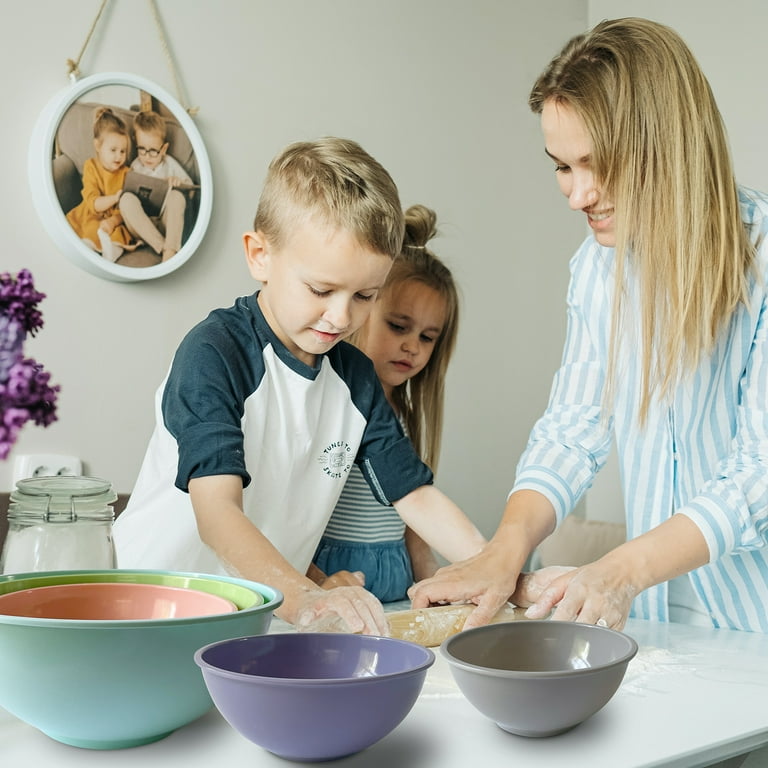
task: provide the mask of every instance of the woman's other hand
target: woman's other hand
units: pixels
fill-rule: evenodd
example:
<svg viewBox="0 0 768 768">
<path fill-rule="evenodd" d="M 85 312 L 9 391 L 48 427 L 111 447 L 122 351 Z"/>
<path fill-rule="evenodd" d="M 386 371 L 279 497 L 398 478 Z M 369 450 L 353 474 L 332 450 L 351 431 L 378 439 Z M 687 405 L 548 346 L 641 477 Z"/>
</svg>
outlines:
<svg viewBox="0 0 768 768">
<path fill-rule="evenodd" d="M 511 600 L 519 605 L 528 605 L 526 617 L 532 619 L 543 619 L 549 617 L 553 620 L 570 621 L 602 625 L 617 629 L 623 629 L 630 611 L 632 602 L 637 593 L 628 574 L 613 562 L 614 558 L 607 556 L 597 561 L 578 568 L 551 567 L 525 575 L 529 581 L 521 580 L 521 587 Z M 521 601 L 532 598 L 532 602 L 516 602 L 516 595 Z"/>
</svg>

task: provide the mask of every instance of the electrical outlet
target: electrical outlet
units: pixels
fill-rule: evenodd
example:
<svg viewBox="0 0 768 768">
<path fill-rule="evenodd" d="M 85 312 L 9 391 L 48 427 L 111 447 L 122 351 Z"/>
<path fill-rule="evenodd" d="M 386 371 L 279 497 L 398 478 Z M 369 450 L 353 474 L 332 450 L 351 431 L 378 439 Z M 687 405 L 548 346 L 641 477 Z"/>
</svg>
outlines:
<svg viewBox="0 0 768 768">
<path fill-rule="evenodd" d="M 30 454 L 28 455 L 19 455 L 15 460 L 13 480 L 14 489 L 18 480 L 34 477 L 62 475 L 80 475 L 82 471 L 82 463 L 80 459 L 74 456 L 54 454 Z"/>
</svg>

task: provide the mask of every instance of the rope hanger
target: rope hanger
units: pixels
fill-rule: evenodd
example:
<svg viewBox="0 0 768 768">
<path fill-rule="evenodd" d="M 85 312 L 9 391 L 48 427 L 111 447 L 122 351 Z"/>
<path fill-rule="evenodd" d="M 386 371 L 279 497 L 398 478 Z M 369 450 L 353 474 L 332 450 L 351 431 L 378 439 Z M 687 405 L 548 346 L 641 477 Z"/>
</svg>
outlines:
<svg viewBox="0 0 768 768">
<path fill-rule="evenodd" d="M 199 107 L 188 107 L 184 105 L 180 78 L 172 57 L 166 36 L 159 15 L 155 0 L 147 0 L 160 38 L 161 45 L 174 81 L 177 99 L 187 113 L 193 116 L 199 111 Z M 81 76 L 79 65 L 92 38 L 99 21 L 106 7 L 110 0 L 102 0 L 101 4 L 88 32 L 83 45 L 76 59 L 67 59 L 68 75 L 73 82 Z"/>
</svg>

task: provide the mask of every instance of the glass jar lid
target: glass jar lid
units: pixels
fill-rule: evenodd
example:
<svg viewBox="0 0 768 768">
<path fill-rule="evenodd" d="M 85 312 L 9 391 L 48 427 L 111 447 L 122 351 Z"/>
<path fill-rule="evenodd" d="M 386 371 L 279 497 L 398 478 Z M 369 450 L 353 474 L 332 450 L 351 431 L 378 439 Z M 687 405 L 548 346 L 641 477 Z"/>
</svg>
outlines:
<svg viewBox="0 0 768 768">
<path fill-rule="evenodd" d="M 113 519 L 114 513 L 110 505 L 118 498 L 109 481 L 94 477 L 57 475 L 23 479 L 16 482 L 16 490 L 11 492 L 8 517 L 30 516 L 47 520 L 76 520 L 80 517 L 91 519 Z"/>
</svg>

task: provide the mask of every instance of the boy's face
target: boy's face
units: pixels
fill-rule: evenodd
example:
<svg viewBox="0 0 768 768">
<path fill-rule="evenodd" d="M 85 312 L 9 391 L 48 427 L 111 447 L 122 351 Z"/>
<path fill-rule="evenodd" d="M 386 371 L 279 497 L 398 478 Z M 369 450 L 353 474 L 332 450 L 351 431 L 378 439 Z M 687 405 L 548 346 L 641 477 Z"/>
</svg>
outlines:
<svg viewBox="0 0 768 768">
<path fill-rule="evenodd" d="M 292 354 L 309 365 L 314 365 L 316 355 L 327 352 L 337 343 L 358 329 L 365 321 L 392 265 L 392 258 L 361 245 L 355 237 L 346 231 L 319 226 L 308 219 L 298 226 L 279 250 L 275 249 L 261 232 L 248 232 L 244 237 L 246 256 L 252 276 L 263 284 L 259 304 L 271 328 Z"/>
<path fill-rule="evenodd" d="M 135 135 L 137 150 L 137 154 L 141 163 L 148 168 L 154 169 L 161 163 L 165 156 L 168 147 L 168 143 L 162 141 L 162 137 L 156 133 L 135 129 Z"/>
</svg>

